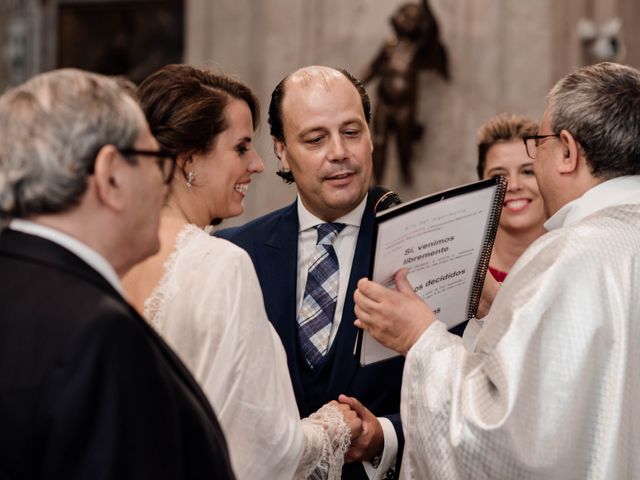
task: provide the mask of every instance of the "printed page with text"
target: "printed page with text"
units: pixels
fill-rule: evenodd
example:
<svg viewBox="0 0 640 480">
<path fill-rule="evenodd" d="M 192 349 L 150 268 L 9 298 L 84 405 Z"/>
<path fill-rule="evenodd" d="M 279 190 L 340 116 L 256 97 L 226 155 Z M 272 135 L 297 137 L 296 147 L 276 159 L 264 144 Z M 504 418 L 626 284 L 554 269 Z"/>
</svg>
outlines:
<svg viewBox="0 0 640 480">
<path fill-rule="evenodd" d="M 475 315 L 496 231 L 505 191 L 505 181 L 501 176 L 420 198 L 377 214 L 370 278 L 390 288 L 395 288 L 393 278 L 396 272 L 402 268 L 408 269 L 408 279 L 415 291 L 429 306 L 438 318 L 451 329 Z M 365 332 L 361 332 L 356 347 L 362 366 L 399 355 L 381 345 Z"/>
</svg>

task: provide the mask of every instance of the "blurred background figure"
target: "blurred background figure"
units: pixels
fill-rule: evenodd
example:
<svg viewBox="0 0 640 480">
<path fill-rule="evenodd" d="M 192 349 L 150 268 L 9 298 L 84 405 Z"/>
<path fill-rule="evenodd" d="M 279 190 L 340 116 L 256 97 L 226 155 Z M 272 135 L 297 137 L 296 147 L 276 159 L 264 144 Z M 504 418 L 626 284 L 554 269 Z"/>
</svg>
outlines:
<svg viewBox="0 0 640 480">
<path fill-rule="evenodd" d="M 584 18 L 579 21 L 577 25 L 577 30 L 582 49 L 582 64 L 588 65 L 604 61 L 612 61 L 621 62 L 624 60 L 626 51 L 625 45 L 622 40 L 622 22 L 620 18 L 614 17 L 602 22 L 598 22 L 593 19 Z"/>
<path fill-rule="evenodd" d="M 490 118 L 479 130 L 477 139 L 478 149 L 477 173 L 480 179 L 486 179 L 499 175 L 507 177 L 508 186 L 488 270 L 498 282 L 502 282 L 515 262 L 529 245 L 545 232 L 543 225 L 546 220 L 543 203 L 533 171 L 533 160 L 528 156 L 524 138 L 528 136 L 537 135 L 539 124 L 523 116 L 503 113 Z"/>
<path fill-rule="evenodd" d="M 413 143 L 421 138 L 424 132 L 424 127 L 416 121 L 416 113 L 418 94 L 418 75 L 422 70 L 433 69 L 448 81 L 449 75 L 447 53 L 439 38 L 439 27 L 426 0 L 420 3 L 409 3 L 401 5 L 390 20 L 396 35 L 386 41 L 366 70 L 361 75 L 362 82 L 366 84 L 376 77 L 380 78 L 377 90 L 377 105 L 374 111 L 372 131 L 374 144 L 373 161 L 373 173 L 377 182 L 382 183 L 387 157 L 388 138 L 394 135 L 402 179 L 405 184 L 412 184 L 411 164 L 413 155 L 412 148 Z"/>
<path fill-rule="evenodd" d="M 351 435 L 360 434 L 360 420 L 347 406 L 335 403 L 323 407 L 301 423 L 290 379 L 282 343 L 266 316 L 261 289 L 251 261 L 244 251 L 227 241 L 210 236 L 207 228 L 211 221 L 240 215 L 244 209 L 243 202 L 253 175 L 263 171 L 263 163 L 253 147 L 254 130 L 259 121 L 259 106 L 254 94 L 247 86 L 224 75 L 185 65 L 169 65 L 150 75 L 139 85 L 138 94 L 153 133 L 162 147 L 177 157 L 177 172 L 172 178 L 170 195 L 162 212 L 160 228 L 161 251 L 131 271 L 124 283 L 132 301 L 154 327 L 180 355 L 202 386 L 217 414 L 227 438 L 233 468 L 239 479 L 275 478 L 280 479 L 305 478 L 313 473 L 315 478 L 339 478 Z"/>
</svg>

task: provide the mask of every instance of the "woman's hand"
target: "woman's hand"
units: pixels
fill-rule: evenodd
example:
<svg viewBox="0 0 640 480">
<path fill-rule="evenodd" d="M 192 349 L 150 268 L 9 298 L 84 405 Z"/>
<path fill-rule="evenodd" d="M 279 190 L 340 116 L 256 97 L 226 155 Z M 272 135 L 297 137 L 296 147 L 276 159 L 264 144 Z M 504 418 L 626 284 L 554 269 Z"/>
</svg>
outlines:
<svg viewBox="0 0 640 480">
<path fill-rule="evenodd" d="M 338 410 L 341 414 L 350 431 L 350 435 L 352 440 L 359 437 L 362 433 L 363 429 L 363 422 L 359 417 L 356 411 L 351 408 L 348 404 L 344 403 L 340 403 L 334 400 L 326 404 Z"/>
</svg>

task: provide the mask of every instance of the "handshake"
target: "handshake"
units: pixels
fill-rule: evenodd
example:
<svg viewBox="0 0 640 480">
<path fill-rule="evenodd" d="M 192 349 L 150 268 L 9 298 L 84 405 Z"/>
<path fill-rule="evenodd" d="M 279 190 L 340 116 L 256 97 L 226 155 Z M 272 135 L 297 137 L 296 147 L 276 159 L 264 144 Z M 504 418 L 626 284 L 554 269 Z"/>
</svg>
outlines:
<svg viewBox="0 0 640 480">
<path fill-rule="evenodd" d="M 345 463 L 349 463 L 370 460 L 382 451 L 384 444 L 384 437 L 382 428 L 380 423 L 376 416 L 359 401 L 355 398 L 344 395 L 340 395 L 337 401 L 331 401 L 322 408 L 331 407 L 339 412 L 350 433 L 350 443 L 349 448 L 345 456 Z"/>
</svg>

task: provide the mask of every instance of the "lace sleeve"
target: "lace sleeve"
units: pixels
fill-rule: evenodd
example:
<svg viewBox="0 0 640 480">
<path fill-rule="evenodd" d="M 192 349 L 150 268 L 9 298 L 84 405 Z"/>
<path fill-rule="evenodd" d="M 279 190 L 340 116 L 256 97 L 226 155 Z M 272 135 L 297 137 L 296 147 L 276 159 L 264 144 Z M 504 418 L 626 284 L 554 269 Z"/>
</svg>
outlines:
<svg viewBox="0 0 640 480">
<path fill-rule="evenodd" d="M 304 437 L 304 447 L 302 456 L 296 472 L 295 479 L 328 480 L 337 480 L 341 478 L 342 469 L 344 458 L 350 444 L 350 431 L 339 410 L 333 406 L 325 405 L 309 417 L 301 420 Z"/>
</svg>

